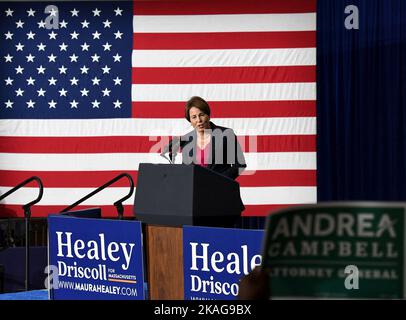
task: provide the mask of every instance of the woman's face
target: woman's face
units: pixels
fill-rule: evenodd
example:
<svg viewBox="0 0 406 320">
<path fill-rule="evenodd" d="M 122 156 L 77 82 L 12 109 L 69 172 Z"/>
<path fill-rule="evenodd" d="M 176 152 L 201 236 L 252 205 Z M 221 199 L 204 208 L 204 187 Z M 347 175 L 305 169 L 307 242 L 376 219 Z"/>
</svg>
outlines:
<svg viewBox="0 0 406 320">
<path fill-rule="evenodd" d="M 191 125 L 195 128 L 198 132 L 203 133 L 205 129 L 210 129 L 210 117 L 202 111 L 196 107 L 192 107 L 189 111 Z"/>
</svg>

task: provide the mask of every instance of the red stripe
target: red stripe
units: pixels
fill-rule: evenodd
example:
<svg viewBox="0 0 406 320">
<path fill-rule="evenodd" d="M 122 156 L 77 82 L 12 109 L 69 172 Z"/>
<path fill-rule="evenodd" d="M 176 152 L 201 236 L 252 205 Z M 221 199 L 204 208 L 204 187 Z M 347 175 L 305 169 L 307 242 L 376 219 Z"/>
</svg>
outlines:
<svg viewBox="0 0 406 320">
<path fill-rule="evenodd" d="M 268 48 L 305 48 L 316 47 L 316 31 L 282 31 L 280 32 L 224 32 L 202 33 L 133 33 L 133 49 L 140 50 L 166 50 L 203 49 L 252 49 L 259 48 L 263 49 Z"/>
<path fill-rule="evenodd" d="M 217 101 L 210 101 L 211 115 L 218 118 L 250 118 L 273 117 L 316 117 L 316 101 L 235 101 L 231 102 Z M 185 102 L 132 102 L 132 114 L 133 118 L 184 118 Z"/>
<path fill-rule="evenodd" d="M 56 154 L 65 153 L 136 153 L 140 152 L 147 153 L 157 153 L 161 152 L 161 148 L 169 142 L 169 137 L 151 137 L 156 140 L 149 141 L 149 137 L 82 137 L 78 138 L 72 137 L 32 137 L 28 138 L 22 137 L 0 137 L 0 152 L 7 153 L 52 153 Z M 311 152 L 316 150 L 316 135 L 277 135 L 275 136 L 242 136 L 238 137 L 244 152 Z"/>
<path fill-rule="evenodd" d="M 0 171 L 1 179 L 1 185 L 11 187 L 16 185 L 28 178 L 32 176 L 38 176 L 44 184 L 44 188 L 96 188 L 111 180 L 124 171 L 75 171 L 71 172 L 55 171 L 4 171 Z M 316 186 L 316 170 L 259 170 L 255 172 L 246 172 L 237 179 L 241 187 L 260 187 L 283 186 Z M 113 187 L 125 187 L 129 186 L 128 180 L 124 178 L 110 186 Z M 138 171 L 126 171 L 133 178 L 135 186 L 137 183 Z M 26 187 L 36 187 L 37 183 L 33 182 Z"/>
<path fill-rule="evenodd" d="M 316 82 L 316 66 L 288 66 L 286 67 L 230 67 L 174 68 L 133 68 L 132 75 L 132 84 L 198 84 L 203 83 L 207 84 L 212 83 L 281 83 L 304 82 Z"/>
<path fill-rule="evenodd" d="M 273 214 L 278 212 L 279 210 L 288 208 L 289 207 L 297 206 L 300 204 L 290 205 L 284 205 L 274 204 L 272 205 L 245 205 L 245 209 L 242 214 L 242 216 L 261 216 L 266 217 L 270 214 Z"/>
<path fill-rule="evenodd" d="M 56 214 L 68 206 L 48 206 L 34 205 L 31 209 L 32 218 L 42 217 L 46 217 L 51 214 Z M 0 218 L 24 218 L 24 212 L 20 205 L 0 205 Z M 116 218 L 118 215 L 115 207 L 113 205 L 109 206 L 98 206 L 102 211 L 102 217 L 107 218 Z M 133 217 L 133 205 L 124 205 L 124 217 Z M 78 210 L 90 208 L 95 208 L 96 206 L 77 206 L 72 210 Z"/>
<path fill-rule="evenodd" d="M 8 171 L 4 170 L 0 172 L 2 186 L 14 186 L 32 176 L 37 176 L 43 181 L 44 189 L 49 188 L 97 188 L 111 180 L 124 171 L 74 171 L 70 172 L 58 171 Z M 111 185 L 111 187 L 125 187 L 129 186 L 129 181 L 125 178 L 123 178 Z M 136 186 L 138 173 L 137 171 L 126 171 L 126 173 L 130 174 L 134 181 Z M 29 187 L 36 187 L 37 185 L 34 181 L 26 186 Z"/>
<path fill-rule="evenodd" d="M 316 170 L 261 170 L 256 172 L 252 175 L 246 175 L 250 172 L 245 172 L 244 174 L 237 178 L 237 180 L 240 184 L 241 187 L 256 187 L 260 186 L 267 187 L 298 186 L 316 186 Z"/>
<path fill-rule="evenodd" d="M 246 209 L 243 211 L 242 216 L 263 216 L 265 217 L 272 213 L 276 213 L 278 210 L 299 205 L 245 205 Z M 48 206 L 34 205 L 31 209 L 32 218 L 42 217 L 46 217 L 51 214 L 56 214 L 68 206 Z M 20 205 L 0 205 L 0 218 L 24 218 L 24 212 Z M 102 210 L 102 217 L 107 218 L 117 218 L 117 213 L 116 208 L 112 205 L 110 206 L 99 206 Z M 124 205 L 124 217 L 133 217 L 133 205 Z M 89 208 L 93 208 L 96 206 L 79 206 L 73 209 L 78 210 Z"/>
<path fill-rule="evenodd" d="M 135 15 L 178 15 L 201 14 L 240 14 L 273 13 L 304 13 L 316 11 L 316 0 L 282 0 L 278 1 L 262 0 L 249 1 L 245 0 L 235 0 L 225 1 L 213 0 L 191 1 L 187 0 L 169 1 L 143 1 L 135 0 L 133 11 Z"/>
</svg>

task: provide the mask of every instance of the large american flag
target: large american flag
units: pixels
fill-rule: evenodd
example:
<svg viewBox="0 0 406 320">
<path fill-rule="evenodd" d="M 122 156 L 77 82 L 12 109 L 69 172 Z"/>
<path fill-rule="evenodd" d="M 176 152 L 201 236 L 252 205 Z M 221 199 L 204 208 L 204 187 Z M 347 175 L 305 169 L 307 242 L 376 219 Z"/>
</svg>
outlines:
<svg viewBox="0 0 406 320">
<path fill-rule="evenodd" d="M 45 188 L 43 200 L 32 209 L 33 217 L 59 211 L 122 172 L 129 172 L 136 181 L 138 165 L 143 162 L 166 163 L 159 155 L 160 148 L 167 138 L 184 134 L 192 129 L 183 114 L 185 102 L 192 96 L 199 95 L 208 101 L 212 110 L 212 121 L 219 125 L 233 128 L 242 143 L 248 168 L 244 175 L 238 178 L 246 216 L 263 216 L 276 209 L 290 205 L 316 202 L 316 0 L 220 1 L 193 1 L 77 2 L 54 2 L 0 3 L 0 111 L 0 193 L 4 192 L 34 174 L 42 179 Z M 112 203 L 128 193 L 127 182 L 121 181 L 87 201 L 79 208 L 101 206 L 104 216 L 116 216 Z M 36 197 L 36 187 L 30 185 L 4 200 L 0 209 L 0 216 L 22 216 L 21 205 Z M 133 198 L 125 202 L 125 216 L 132 216 Z M 47 29 L 47 25 L 54 23 L 56 15 L 58 29 Z"/>
</svg>

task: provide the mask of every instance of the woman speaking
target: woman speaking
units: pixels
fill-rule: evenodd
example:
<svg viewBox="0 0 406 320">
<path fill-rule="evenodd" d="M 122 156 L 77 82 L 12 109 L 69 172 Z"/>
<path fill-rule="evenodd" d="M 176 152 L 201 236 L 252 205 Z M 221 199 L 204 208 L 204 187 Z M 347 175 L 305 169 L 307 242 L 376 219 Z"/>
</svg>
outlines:
<svg viewBox="0 0 406 320">
<path fill-rule="evenodd" d="M 232 179 L 236 179 L 246 167 L 245 160 L 240 145 L 237 140 L 236 136 L 232 129 L 218 126 L 210 121 L 210 108 L 207 102 L 200 97 L 194 96 L 187 101 L 185 109 L 185 117 L 191 124 L 194 130 L 181 137 L 182 157 L 183 164 L 195 164 L 205 167 Z"/>
</svg>

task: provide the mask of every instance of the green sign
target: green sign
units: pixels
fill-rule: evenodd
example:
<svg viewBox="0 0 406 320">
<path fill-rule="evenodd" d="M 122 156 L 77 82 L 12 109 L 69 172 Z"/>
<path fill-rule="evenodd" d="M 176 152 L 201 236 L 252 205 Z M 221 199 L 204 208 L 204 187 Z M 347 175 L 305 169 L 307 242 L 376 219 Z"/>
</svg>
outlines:
<svg viewBox="0 0 406 320">
<path fill-rule="evenodd" d="M 356 298 L 401 299 L 405 298 L 405 280 L 404 276 L 405 264 L 405 212 L 406 204 L 398 205 L 367 203 L 345 203 L 343 204 L 326 204 L 312 205 L 288 209 L 272 215 L 268 217 L 263 256 L 263 266 L 270 269 L 272 297 L 295 298 Z"/>
</svg>

